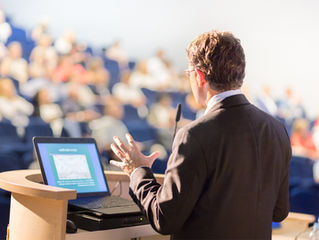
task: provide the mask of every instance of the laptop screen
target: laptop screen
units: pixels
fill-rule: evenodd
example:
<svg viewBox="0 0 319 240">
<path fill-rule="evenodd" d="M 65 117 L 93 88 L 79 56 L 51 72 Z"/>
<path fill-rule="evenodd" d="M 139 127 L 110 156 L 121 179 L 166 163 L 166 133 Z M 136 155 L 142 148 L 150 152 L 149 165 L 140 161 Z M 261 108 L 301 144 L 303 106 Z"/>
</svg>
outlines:
<svg viewBox="0 0 319 240">
<path fill-rule="evenodd" d="M 100 161 L 96 145 L 94 142 L 90 143 L 60 143 L 50 142 L 46 143 L 42 141 L 35 143 L 37 152 L 45 183 L 51 186 L 53 186 L 71 189 L 75 189 L 78 195 L 100 195 L 96 193 L 104 193 L 105 196 L 109 192 L 102 167 Z"/>
</svg>

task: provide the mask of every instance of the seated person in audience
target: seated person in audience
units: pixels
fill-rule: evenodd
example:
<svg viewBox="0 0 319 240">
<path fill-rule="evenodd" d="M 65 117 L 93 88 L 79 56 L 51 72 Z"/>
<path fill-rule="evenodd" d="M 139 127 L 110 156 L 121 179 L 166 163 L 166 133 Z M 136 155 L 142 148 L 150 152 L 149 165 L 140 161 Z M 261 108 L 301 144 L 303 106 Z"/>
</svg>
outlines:
<svg viewBox="0 0 319 240">
<path fill-rule="evenodd" d="M 10 25 L 5 21 L 5 15 L 4 11 L 0 9 L 0 60 L 4 58 L 7 52 L 5 45 L 12 32 Z"/>
<path fill-rule="evenodd" d="M 121 120 L 124 114 L 124 110 L 122 104 L 115 98 L 109 98 L 105 103 L 104 115 L 100 118 L 92 121 L 88 124 L 92 132 L 92 137 L 96 139 L 98 145 L 101 152 L 105 151 L 112 155 L 112 158 L 116 156 L 110 150 L 110 146 L 113 141 L 113 136 L 118 136 L 125 141 L 125 134 L 129 131 L 125 125 Z"/>
<path fill-rule="evenodd" d="M 85 84 L 86 79 L 85 76 L 86 72 L 84 67 L 79 63 L 75 62 L 74 55 L 65 55 L 60 58 L 60 61 L 52 76 L 52 80 L 55 82 L 68 82 L 71 78 L 72 76 L 72 81 L 75 82 L 82 84 Z"/>
<path fill-rule="evenodd" d="M 35 57 L 42 56 L 43 60 L 43 64 L 49 73 L 47 77 L 50 77 L 57 66 L 58 58 L 57 53 L 55 49 L 52 45 L 52 41 L 50 36 L 46 34 L 42 34 L 37 42 L 37 46 L 33 49 L 31 53 L 30 58 L 31 64 L 34 60 L 35 62 Z"/>
<path fill-rule="evenodd" d="M 263 86 L 261 94 L 259 94 L 255 100 L 256 104 L 257 107 L 267 113 L 273 116 L 276 116 L 277 114 L 278 109 L 274 99 L 272 96 L 271 91 L 271 89 L 269 85 Z"/>
<path fill-rule="evenodd" d="M 174 83 L 173 79 L 176 77 L 173 70 L 172 71 L 171 64 L 166 60 L 165 56 L 164 51 L 160 49 L 160 50 L 157 51 L 155 56 L 151 58 L 147 61 L 147 69 L 151 76 L 155 79 L 154 84 L 155 89 L 160 91 L 162 90 L 166 90 L 169 88 L 171 88 L 173 83 Z"/>
<path fill-rule="evenodd" d="M 38 52 L 33 52 L 32 59 L 29 65 L 29 76 L 31 79 L 42 78 L 46 78 L 46 74 L 47 72 L 46 70 L 47 68 L 45 63 L 44 52 L 36 51 Z"/>
<path fill-rule="evenodd" d="M 54 46 L 59 55 L 66 55 L 71 53 L 72 47 L 74 45 L 75 41 L 75 33 L 71 31 L 67 31 L 69 32 L 65 32 L 63 35 L 56 39 L 55 43 L 54 41 Z"/>
<path fill-rule="evenodd" d="M 317 118 L 314 123 L 314 125 L 312 131 L 313 135 L 314 143 L 317 149 L 319 149 L 319 118 Z"/>
<path fill-rule="evenodd" d="M 33 116 L 42 118 L 45 122 L 49 123 L 53 132 L 54 136 L 60 136 L 61 134 L 62 129 L 63 125 L 63 118 L 62 120 L 63 115 L 62 111 L 59 105 L 52 102 L 52 101 L 49 90 L 46 88 L 41 88 L 37 93 L 34 98 L 34 111 Z"/>
<path fill-rule="evenodd" d="M 117 40 L 106 50 L 105 55 L 107 58 L 118 62 L 120 67 L 120 69 L 126 69 L 128 66 L 128 58 L 126 53 L 121 47 L 120 41 Z"/>
<path fill-rule="evenodd" d="M 292 150 L 293 155 L 301 156 L 309 158 L 313 160 L 318 160 L 319 158 L 319 153 L 314 143 L 311 132 L 309 130 L 309 124 L 307 120 L 305 119 L 296 119 L 293 125 L 293 131 L 291 136 L 291 140 Z"/>
<path fill-rule="evenodd" d="M 69 83 L 67 90 L 67 98 L 62 103 L 62 109 L 65 117 L 64 122 L 64 128 L 70 137 L 82 137 L 82 131 L 80 126 L 80 122 L 84 123 L 90 121 L 99 117 L 99 115 L 93 108 L 93 104 L 88 104 L 88 100 L 84 98 L 83 91 L 81 91 L 81 86 L 78 84 L 73 84 Z"/>
<path fill-rule="evenodd" d="M 3 59 L 3 61 L 1 65 L 1 72 L 2 76 L 9 76 L 19 81 L 20 85 L 24 83 L 28 80 L 28 66 L 27 61 L 22 58 L 22 51 L 21 44 L 18 42 L 13 42 L 8 45 L 9 55 Z"/>
<path fill-rule="evenodd" d="M 157 134 L 158 132 L 158 139 L 159 143 L 163 145 L 166 149 L 170 149 L 172 144 L 173 130 L 175 123 L 176 110 L 172 107 L 172 101 L 171 97 L 167 94 L 163 93 L 158 96 L 158 98 L 157 102 L 150 107 L 149 115 L 148 115 L 147 119 L 150 124 L 158 129 Z"/>
<path fill-rule="evenodd" d="M 38 42 L 41 38 L 43 35 L 47 35 L 48 33 L 48 27 L 49 21 L 48 17 L 43 16 L 38 25 L 32 30 L 31 37 L 35 42 Z"/>
<path fill-rule="evenodd" d="M 6 17 L 4 12 L 1 8 L 0 11 L 0 43 L 1 41 L 4 45 L 5 44 L 10 36 L 11 36 L 12 32 L 10 25 L 6 22 Z"/>
<path fill-rule="evenodd" d="M 110 95 L 110 93 L 108 89 L 109 80 L 110 76 L 108 71 L 104 68 L 103 61 L 101 58 L 92 58 L 88 63 L 86 74 L 85 73 L 86 82 L 91 88 L 94 94 L 98 96 L 103 102 L 103 98 Z"/>
<path fill-rule="evenodd" d="M 283 119 L 284 119 L 286 123 L 288 126 L 292 126 L 294 120 L 300 118 L 307 118 L 306 113 L 302 103 L 302 99 L 294 92 L 292 88 L 288 87 L 285 89 L 285 93 L 283 97 L 277 101 L 278 111 L 278 116 Z"/>
<path fill-rule="evenodd" d="M 123 104 L 130 104 L 137 108 L 145 108 L 146 100 L 146 98 L 143 93 L 139 88 L 134 88 L 129 85 L 130 73 L 131 72 L 127 71 L 122 73 L 121 77 L 121 81 L 113 86 L 112 92 L 114 97 L 115 97 Z"/>
<path fill-rule="evenodd" d="M 130 76 L 129 81 L 130 86 L 136 89 L 145 88 L 151 89 L 152 90 L 156 90 L 157 84 L 155 81 L 156 81 L 149 73 L 147 69 L 147 62 L 145 61 L 140 61 L 137 65 L 137 66 Z"/>
<path fill-rule="evenodd" d="M 6 78 L 2 78 L 0 81 L 0 115 L 10 120 L 12 124 L 21 129 L 27 125 L 29 121 L 28 118 L 33 112 L 34 108 L 33 108 L 32 104 L 16 94 L 15 88 L 13 83 L 10 79 Z"/>
</svg>

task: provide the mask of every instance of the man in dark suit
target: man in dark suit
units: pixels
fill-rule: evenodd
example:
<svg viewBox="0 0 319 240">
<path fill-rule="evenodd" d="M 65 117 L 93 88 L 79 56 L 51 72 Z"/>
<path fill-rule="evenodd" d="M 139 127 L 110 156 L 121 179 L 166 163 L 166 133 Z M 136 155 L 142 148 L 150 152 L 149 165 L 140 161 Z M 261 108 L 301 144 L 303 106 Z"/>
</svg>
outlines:
<svg viewBox="0 0 319 240">
<path fill-rule="evenodd" d="M 239 40 L 230 33 L 226 32 L 211 31 L 200 35 L 187 48 L 189 66 L 188 73 L 192 91 L 197 102 L 207 106 L 204 116 L 189 124 L 179 130 L 174 141 L 171 155 L 169 159 L 163 185 L 157 183 L 150 168 L 154 160 L 158 157 L 158 153 L 154 153 L 149 156 L 141 154 L 131 136 L 127 135 L 128 143 L 127 147 L 118 137 L 114 138 L 116 144 L 112 144 L 112 149 L 122 162 L 111 161 L 115 165 L 121 167 L 131 178 L 130 187 L 132 197 L 144 210 L 153 228 L 161 234 L 172 234 L 172 239 L 271 239 L 271 221 L 282 221 L 287 215 L 289 210 L 288 201 L 288 176 L 291 153 L 290 141 L 284 126 L 278 121 L 249 103 L 240 90 L 245 73 L 245 56 Z"/>
</svg>

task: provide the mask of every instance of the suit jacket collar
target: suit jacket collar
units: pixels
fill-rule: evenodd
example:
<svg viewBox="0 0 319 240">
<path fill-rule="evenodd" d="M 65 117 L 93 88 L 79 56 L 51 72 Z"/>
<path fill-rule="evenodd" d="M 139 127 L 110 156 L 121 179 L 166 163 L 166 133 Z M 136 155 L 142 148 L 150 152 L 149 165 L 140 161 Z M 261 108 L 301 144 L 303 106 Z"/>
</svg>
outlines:
<svg viewBox="0 0 319 240">
<path fill-rule="evenodd" d="M 247 99 L 243 94 L 240 94 L 232 96 L 226 98 L 222 101 L 213 106 L 207 113 L 215 111 L 218 109 L 224 108 L 228 108 L 240 105 L 247 105 L 251 103 L 247 100 Z"/>
</svg>

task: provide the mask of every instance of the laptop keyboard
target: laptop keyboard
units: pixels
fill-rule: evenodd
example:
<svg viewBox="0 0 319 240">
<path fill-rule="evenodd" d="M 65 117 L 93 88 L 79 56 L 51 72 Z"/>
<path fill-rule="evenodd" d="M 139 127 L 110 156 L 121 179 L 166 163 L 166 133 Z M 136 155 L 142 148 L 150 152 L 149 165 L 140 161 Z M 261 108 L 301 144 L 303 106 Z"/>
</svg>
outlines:
<svg viewBox="0 0 319 240">
<path fill-rule="evenodd" d="M 134 205 L 134 202 L 131 200 L 126 199 L 116 196 L 111 196 L 111 197 L 104 198 L 106 197 L 95 199 L 82 199 L 77 199 L 77 203 L 81 205 L 86 205 L 84 206 L 91 209 L 108 208 L 121 207 Z"/>
</svg>

